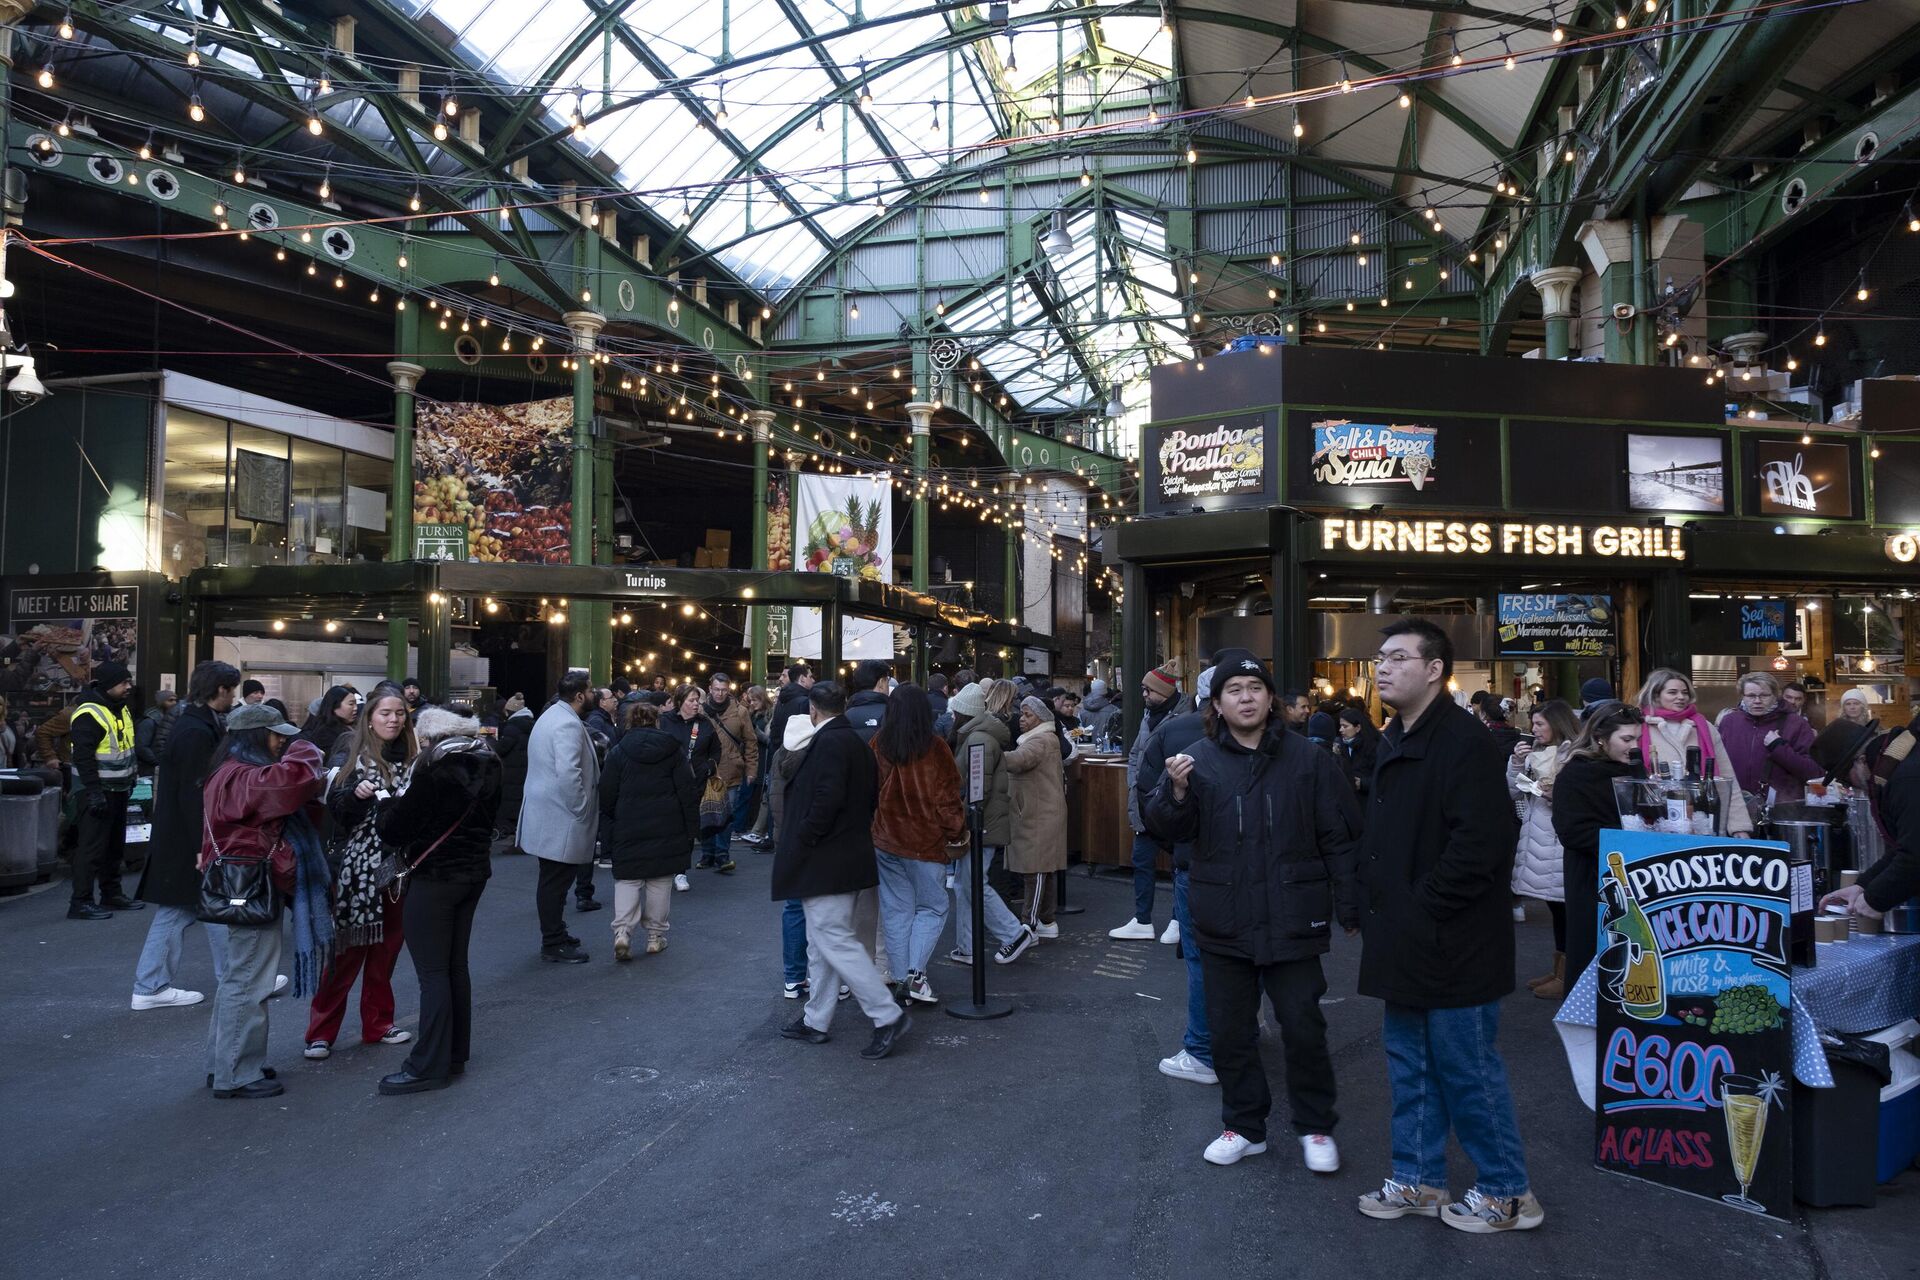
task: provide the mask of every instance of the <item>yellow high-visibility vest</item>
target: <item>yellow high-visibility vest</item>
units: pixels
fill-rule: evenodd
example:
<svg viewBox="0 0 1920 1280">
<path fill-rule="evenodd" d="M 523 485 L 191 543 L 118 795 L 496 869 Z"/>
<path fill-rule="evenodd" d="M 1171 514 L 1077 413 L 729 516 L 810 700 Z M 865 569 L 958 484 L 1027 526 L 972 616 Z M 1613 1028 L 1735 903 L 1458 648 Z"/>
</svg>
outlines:
<svg viewBox="0 0 1920 1280">
<path fill-rule="evenodd" d="M 100 783 L 110 789 L 132 789 L 137 778 L 137 765 L 134 722 L 129 709 L 123 706 L 117 715 L 98 703 L 88 702 L 75 705 L 71 720 L 76 721 L 84 715 L 101 725 L 105 737 L 93 754 Z"/>
</svg>

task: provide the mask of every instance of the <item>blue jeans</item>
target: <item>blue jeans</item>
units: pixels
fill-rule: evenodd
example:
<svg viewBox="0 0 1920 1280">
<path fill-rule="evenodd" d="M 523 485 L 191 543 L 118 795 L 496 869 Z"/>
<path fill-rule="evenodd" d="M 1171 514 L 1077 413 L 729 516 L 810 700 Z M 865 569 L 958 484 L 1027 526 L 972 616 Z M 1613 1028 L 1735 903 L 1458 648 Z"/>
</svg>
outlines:
<svg viewBox="0 0 1920 1280">
<path fill-rule="evenodd" d="M 1393 1105 L 1391 1128 L 1392 1179 L 1407 1184 L 1446 1188 L 1446 1145 L 1450 1128 L 1477 1169 L 1477 1188 L 1485 1195 L 1503 1198 L 1524 1194 L 1530 1188 L 1506 1071 L 1496 1046 L 1501 1005 L 1495 1002 L 1463 1008 L 1426 1009 L 1388 1003 L 1385 1007 L 1384 1037 Z"/>
<path fill-rule="evenodd" d="M 732 835 L 744 824 L 746 811 L 754 790 L 754 784 L 744 782 L 727 789 L 727 820 L 726 825 L 702 836 L 700 842 L 702 863 L 723 863 L 728 860 Z"/>
<path fill-rule="evenodd" d="M 1143 833 L 1134 833 L 1131 849 L 1135 910 L 1135 920 L 1151 925 L 1156 885 L 1155 863 L 1161 847 L 1153 837 Z"/>
<path fill-rule="evenodd" d="M 971 956 L 973 947 L 972 892 L 972 856 L 970 850 L 953 865 L 954 883 L 953 893 L 956 949 Z M 987 932 L 1003 945 L 1012 941 L 1020 933 L 1021 923 L 1008 908 L 998 892 L 989 885 L 983 884 L 983 922 Z M 982 876 L 988 872 L 1001 849 L 997 846 L 983 846 Z"/>
<path fill-rule="evenodd" d="M 948 912 L 948 897 L 944 883 L 947 864 L 921 861 L 876 850 L 880 915 L 893 982 L 905 981 L 911 972 L 923 972 L 944 929 Z"/>
<path fill-rule="evenodd" d="M 782 946 L 784 982 L 791 984 L 805 980 L 808 974 L 807 939 L 804 913 L 800 899 L 788 899 L 784 904 L 782 918 Z"/>
<path fill-rule="evenodd" d="M 1174 872 L 1174 916 L 1181 930 L 1180 952 L 1185 962 L 1187 974 L 1187 1022 L 1182 1046 L 1191 1056 L 1209 1067 L 1213 1066 L 1201 960 L 1197 947 L 1193 941 L 1189 904 L 1188 873 L 1182 869 Z"/>
<path fill-rule="evenodd" d="M 136 968 L 134 992 L 141 995 L 155 995 L 173 986 L 173 978 L 179 967 L 185 929 L 198 923 L 195 910 L 174 906 L 158 906 L 155 911 Z M 227 926 L 210 924 L 204 927 L 211 955 L 216 986 L 226 968 Z"/>
</svg>

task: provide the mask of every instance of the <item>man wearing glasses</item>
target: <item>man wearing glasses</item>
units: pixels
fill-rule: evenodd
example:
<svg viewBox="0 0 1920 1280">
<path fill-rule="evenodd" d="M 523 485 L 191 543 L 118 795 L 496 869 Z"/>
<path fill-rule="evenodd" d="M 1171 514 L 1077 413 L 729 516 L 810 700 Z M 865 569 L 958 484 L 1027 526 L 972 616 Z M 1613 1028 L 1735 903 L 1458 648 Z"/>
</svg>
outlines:
<svg viewBox="0 0 1920 1280">
<path fill-rule="evenodd" d="M 1383 732 L 1357 864 L 1365 901 L 1359 991 L 1385 1001 L 1384 1034 L 1392 1099 L 1392 1170 L 1380 1189 L 1360 1198 L 1359 1211 L 1372 1218 L 1437 1217 L 1451 1227 L 1476 1234 L 1530 1229 L 1542 1224 L 1544 1211 L 1531 1193 L 1504 1064 L 1495 1046 L 1501 999 L 1514 990 L 1514 952 L 1509 886 L 1514 850 L 1512 819 L 1500 752 L 1489 734 L 1446 693 L 1454 652 L 1445 631 L 1425 620 L 1404 619 L 1386 628 L 1375 664 L 1378 694 L 1397 713 Z M 1477 1169 L 1477 1182 L 1459 1202 L 1446 1202 L 1446 1153 L 1449 1128 Z"/>
<path fill-rule="evenodd" d="M 1824 776 L 1825 770 L 1810 754 L 1816 735 L 1808 722 L 1783 703 L 1777 678 L 1767 672 L 1751 672 L 1739 681 L 1740 705 L 1722 720 L 1719 727 L 1739 788 L 1769 803 L 1802 801 L 1807 781 Z"/>
</svg>

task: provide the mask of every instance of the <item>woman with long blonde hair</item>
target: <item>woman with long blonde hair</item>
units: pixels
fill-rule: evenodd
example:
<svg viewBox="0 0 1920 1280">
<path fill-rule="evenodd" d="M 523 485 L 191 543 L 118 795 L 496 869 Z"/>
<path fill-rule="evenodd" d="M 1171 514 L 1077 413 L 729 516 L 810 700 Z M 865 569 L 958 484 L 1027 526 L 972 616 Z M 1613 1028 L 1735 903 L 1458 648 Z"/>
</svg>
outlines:
<svg viewBox="0 0 1920 1280">
<path fill-rule="evenodd" d="M 1752 837 L 1754 826 L 1738 784 L 1727 749 L 1717 729 L 1696 708 L 1692 680 L 1684 673 L 1667 667 L 1653 670 L 1639 691 L 1638 702 L 1645 719 L 1640 744 L 1645 769 L 1652 776 L 1673 765 L 1685 770 L 1689 750 L 1699 750 L 1701 776 L 1724 779 L 1732 784 L 1726 815 L 1726 833 L 1738 837 Z"/>
</svg>

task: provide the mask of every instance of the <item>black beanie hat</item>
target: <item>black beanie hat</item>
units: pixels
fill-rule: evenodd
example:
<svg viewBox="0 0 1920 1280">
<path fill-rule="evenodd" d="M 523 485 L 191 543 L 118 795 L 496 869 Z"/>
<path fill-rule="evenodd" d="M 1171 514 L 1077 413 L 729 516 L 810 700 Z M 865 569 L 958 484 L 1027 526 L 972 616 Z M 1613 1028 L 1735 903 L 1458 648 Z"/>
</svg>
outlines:
<svg viewBox="0 0 1920 1280">
<path fill-rule="evenodd" d="M 1253 676 L 1259 678 L 1266 686 L 1269 692 L 1277 695 L 1277 689 L 1268 668 L 1249 650 L 1238 648 L 1219 650 L 1215 655 L 1211 688 L 1211 698 L 1217 701 L 1229 680 L 1242 676 Z"/>
</svg>

